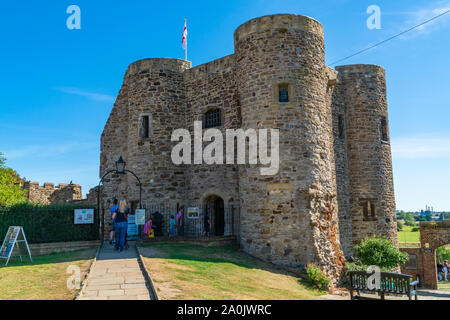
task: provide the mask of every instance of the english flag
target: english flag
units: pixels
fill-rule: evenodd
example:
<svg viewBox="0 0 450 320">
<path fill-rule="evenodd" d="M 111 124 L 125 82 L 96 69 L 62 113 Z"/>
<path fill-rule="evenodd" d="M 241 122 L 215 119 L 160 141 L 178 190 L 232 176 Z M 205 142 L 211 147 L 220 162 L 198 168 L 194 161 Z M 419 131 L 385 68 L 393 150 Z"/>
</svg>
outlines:
<svg viewBox="0 0 450 320">
<path fill-rule="evenodd" d="M 185 23 L 183 33 L 182 42 L 182 46 L 185 51 L 187 48 L 187 37 L 188 33 L 187 32 L 186 20 L 185 18 Z"/>
</svg>

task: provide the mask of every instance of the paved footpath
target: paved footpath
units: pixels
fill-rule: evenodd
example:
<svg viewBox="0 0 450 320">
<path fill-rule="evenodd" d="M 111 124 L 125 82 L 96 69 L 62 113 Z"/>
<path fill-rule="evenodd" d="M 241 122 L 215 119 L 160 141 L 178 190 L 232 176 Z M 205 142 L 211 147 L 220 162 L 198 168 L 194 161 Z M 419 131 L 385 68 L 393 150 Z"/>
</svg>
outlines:
<svg viewBox="0 0 450 320">
<path fill-rule="evenodd" d="M 113 246 L 105 242 L 100 251 L 97 259 L 93 268 L 84 293 L 79 300 L 151 300 L 151 289 L 145 278 L 138 261 L 137 254 L 134 242 L 129 242 L 130 248 L 121 252 L 115 251 Z"/>
</svg>

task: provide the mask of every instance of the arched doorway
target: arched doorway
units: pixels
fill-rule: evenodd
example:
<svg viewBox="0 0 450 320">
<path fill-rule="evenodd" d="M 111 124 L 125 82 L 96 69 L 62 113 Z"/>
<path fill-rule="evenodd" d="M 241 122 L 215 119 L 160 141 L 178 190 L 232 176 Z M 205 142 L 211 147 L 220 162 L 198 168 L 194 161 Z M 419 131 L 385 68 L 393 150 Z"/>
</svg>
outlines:
<svg viewBox="0 0 450 320">
<path fill-rule="evenodd" d="M 423 280 L 424 287 L 432 289 L 438 289 L 438 275 L 436 254 L 436 250 L 441 247 L 450 243 L 450 219 L 438 222 L 421 222 L 420 225 L 421 249 L 423 256 L 423 269 L 424 282 Z"/>
<path fill-rule="evenodd" d="M 216 195 L 211 195 L 204 200 L 204 205 L 207 210 L 211 220 L 211 229 L 212 235 L 217 236 L 223 236 L 225 232 L 225 220 L 224 199 Z"/>
<path fill-rule="evenodd" d="M 449 264 L 450 260 L 450 246 L 449 244 L 436 248 L 436 259 L 438 271 L 438 289 L 442 291 L 450 291 L 450 276 L 449 272 L 450 266 Z"/>
</svg>

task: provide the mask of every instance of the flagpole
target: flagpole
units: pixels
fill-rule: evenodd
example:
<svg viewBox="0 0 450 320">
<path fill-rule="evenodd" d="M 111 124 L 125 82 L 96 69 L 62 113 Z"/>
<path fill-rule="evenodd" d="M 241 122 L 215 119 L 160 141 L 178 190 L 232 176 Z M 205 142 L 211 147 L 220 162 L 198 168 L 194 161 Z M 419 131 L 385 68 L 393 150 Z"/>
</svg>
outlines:
<svg viewBox="0 0 450 320">
<path fill-rule="evenodd" d="M 187 62 L 187 36 L 186 38 L 185 53 L 185 59 Z M 185 17 L 185 26 L 187 29 L 187 20 Z"/>
</svg>

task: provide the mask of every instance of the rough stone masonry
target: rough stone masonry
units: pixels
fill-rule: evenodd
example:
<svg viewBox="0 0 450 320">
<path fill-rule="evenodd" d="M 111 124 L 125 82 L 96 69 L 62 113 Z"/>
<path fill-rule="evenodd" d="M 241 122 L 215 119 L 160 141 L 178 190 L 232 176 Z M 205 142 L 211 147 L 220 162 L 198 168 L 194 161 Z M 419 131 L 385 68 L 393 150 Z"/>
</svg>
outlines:
<svg viewBox="0 0 450 320">
<path fill-rule="evenodd" d="M 397 243 L 395 209 L 384 68 L 373 65 L 348 65 L 331 69 L 325 65 L 324 35 L 322 25 L 312 18 L 289 13 L 255 18 L 241 25 L 234 33 L 235 53 L 192 68 L 190 62 L 176 59 L 150 58 L 132 63 L 126 72 L 123 83 L 102 135 L 100 175 L 113 168 L 120 154 L 127 162 L 127 166 L 142 179 L 144 201 L 155 203 L 176 203 L 188 206 L 206 203 L 212 199 L 222 199 L 225 206 L 232 204 L 241 206 L 239 240 L 242 250 L 272 263 L 296 268 L 315 262 L 335 283 L 342 273 L 345 255 L 351 255 L 353 246 L 368 236 L 379 234 Z M 187 128 L 192 134 L 194 121 L 203 121 L 205 128 L 214 127 L 225 133 L 225 129 L 278 129 L 280 133 L 280 170 L 276 176 L 260 176 L 259 165 L 174 165 L 171 160 L 171 150 L 176 143 L 170 141 L 174 129 Z M 134 201 L 139 199 L 139 188 L 133 176 L 114 175 L 104 181 L 104 199 L 123 198 Z M 224 235 L 230 234 L 231 227 L 225 226 Z"/>
</svg>

